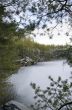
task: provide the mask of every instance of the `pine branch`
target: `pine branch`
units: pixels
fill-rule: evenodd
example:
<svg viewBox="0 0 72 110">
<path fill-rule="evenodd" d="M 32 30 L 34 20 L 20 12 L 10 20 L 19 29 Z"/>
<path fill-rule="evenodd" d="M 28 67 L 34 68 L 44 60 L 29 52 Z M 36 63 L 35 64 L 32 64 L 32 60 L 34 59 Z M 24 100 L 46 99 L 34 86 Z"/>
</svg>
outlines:
<svg viewBox="0 0 72 110">
<path fill-rule="evenodd" d="M 64 106 L 71 105 L 72 103 L 72 102 L 67 102 L 69 103 L 66 103 L 60 106 L 61 107 L 57 110 L 61 110 Z"/>
</svg>

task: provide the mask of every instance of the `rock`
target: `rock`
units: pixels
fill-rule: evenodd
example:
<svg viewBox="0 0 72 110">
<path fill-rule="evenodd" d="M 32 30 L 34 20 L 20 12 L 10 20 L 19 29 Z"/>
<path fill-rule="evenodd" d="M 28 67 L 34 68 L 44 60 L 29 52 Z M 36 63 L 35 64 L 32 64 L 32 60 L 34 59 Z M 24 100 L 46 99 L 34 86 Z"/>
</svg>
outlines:
<svg viewBox="0 0 72 110">
<path fill-rule="evenodd" d="M 24 66 L 33 65 L 37 63 L 32 59 L 26 56 L 25 58 L 18 60 L 16 62 L 21 64 L 21 66 Z"/>
<path fill-rule="evenodd" d="M 13 100 L 8 102 L 3 106 L 3 110 L 31 110 L 28 108 L 24 105 L 16 101 Z"/>
</svg>

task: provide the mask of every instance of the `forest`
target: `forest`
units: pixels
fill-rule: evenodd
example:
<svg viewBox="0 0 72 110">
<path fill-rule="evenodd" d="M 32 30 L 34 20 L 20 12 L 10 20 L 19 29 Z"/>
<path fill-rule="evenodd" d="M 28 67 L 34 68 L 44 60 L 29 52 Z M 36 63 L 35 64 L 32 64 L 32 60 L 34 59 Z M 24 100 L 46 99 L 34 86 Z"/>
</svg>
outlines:
<svg viewBox="0 0 72 110">
<path fill-rule="evenodd" d="M 67 24 L 68 25 L 67 30 L 64 35 L 66 37 L 70 36 L 70 41 L 72 44 L 72 1 L 70 0 L 41 0 L 37 1 L 29 0 L 22 1 L 24 0 L 8 0 L 10 1 L 4 0 L 0 0 L 0 104 L 2 105 L 11 100 L 15 100 L 16 94 L 12 93 L 15 92 L 12 87 L 14 86 L 6 82 L 8 78 L 18 72 L 18 70 L 22 67 L 30 67 L 36 65 L 41 62 L 45 62 L 61 60 L 66 60 L 66 62 L 71 69 L 72 65 L 72 46 L 71 44 L 61 45 L 56 45 L 52 44 L 52 45 L 47 44 L 49 45 L 40 44 L 34 41 L 35 40 L 29 36 L 33 34 L 32 32 L 36 29 L 41 29 L 39 28 L 46 30 L 48 38 L 53 39 L 53 30 L 58 28 L 57 27 L 58 25 L 61 30 L 62 26 L 63 26 Z M 31 83 L 31 87 L 33 88 L 35 95 L 34 100 L 35 98 L 36 102 L 35 105 L 31 105 L 32 109 L 37 110 L 44 110 L 48 108 L 51 110 L 59 110 L 63 107 L 66 106 L 65 110 L 71 110 L 72 108 L 71 103 L 72 105 L 72 98 L 70 97 L 72 94 L 72 82 L 68 82 L 70 81 L 68 79 L 64 80 L 59 76 L 56 82 L 52 76 L 49 76 L 50 84 L 51 85 L 44 90 L 43 90 L 33 82 Z M 61 32 L 57 31 L 59 32 L 57 34 L 61 36 Z"/>
<path fill-rule="evenodd" d="M 25 65 L 27 58 L 27 57 L 32 60 L 32 62 L 33 64 L 38 62 L 45 61 L 53 60 L 58 59 L 68 59 L 66 60 L 70 62 L 71 64 L 72 60 L 71 62 L 71 57 L 72 51 L 71 53 L 72 48 L 71 50 L 72 47 L 69 45 L 61 46 L 49 45 L 45 45 L 39 44 L 33 41 L 33 39 L 29 38 L 16 38 L 12 37 L 14 38 L 9 41 L 7 42 L 9 43 L 3 44 L 1 42 L 0 47 L 0 68 L 3 70 L 11 70 L 11 71 L 15 70 L 21 66 L 25 66 L 23 65 L 27 66 Z M 31 65 L 29 61 L 28 60 L 27 65 Z M 25 61 L 22 61 L 23 60 Z"/>
</svg>

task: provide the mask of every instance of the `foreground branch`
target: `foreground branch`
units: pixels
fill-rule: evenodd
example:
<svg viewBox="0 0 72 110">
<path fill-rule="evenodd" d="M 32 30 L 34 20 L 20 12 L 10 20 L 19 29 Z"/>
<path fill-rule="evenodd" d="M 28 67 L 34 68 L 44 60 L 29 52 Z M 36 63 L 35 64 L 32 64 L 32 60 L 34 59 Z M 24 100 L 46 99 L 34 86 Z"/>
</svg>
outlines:
<svg viewBox="0 0 72 110">
<path fill-rule="evenodd" d="M 64 106 L 71 105 L 72 103 L 72 102 L 67 102 L 69 103 L 66 103 L 60 106 L 60 108 L 58 110 L 62 109 Z"/>
</svg>

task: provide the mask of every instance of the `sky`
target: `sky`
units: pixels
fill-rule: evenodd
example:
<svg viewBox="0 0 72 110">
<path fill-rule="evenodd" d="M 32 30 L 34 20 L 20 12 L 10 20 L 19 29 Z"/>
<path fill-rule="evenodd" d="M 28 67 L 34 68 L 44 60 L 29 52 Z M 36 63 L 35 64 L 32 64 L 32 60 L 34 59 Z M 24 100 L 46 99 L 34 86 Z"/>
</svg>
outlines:
<svg viewBox="0 0 72 110">
<path fill-rule="evenodd" d="M 72 38 L 72 31 L 71 26 L 70 28 L 67 22 L 64 22 L 64 24 L 62 24 L 62 28 L 60 24 L 57 25 L 54 29 L 49 32 L 48 32 L 44 29 L 40 28 L 38 29 L 38 28 L 33 31 L 32 33 L 33 33 L 37 36 L 35 37 L 34 37 L 31 35 L 35 42 L 37 42 L 41 44 L 50 45 L 50 44 L 59 45 L 71 44 L 72 46 L 72 43 L 69 38 Z M 37 20 L 36 16 L 31 16 L 31 13 L 27 10 L 25 14 L 25 17 L 22 12 L 21 14 L 20 12 L 20 16 L 24 17 L 22 16 L 24 16 L 26 19 L 25 21 L 24 18 L 21 22 L 23 23 L 21 24 L 26 24 L 24 23 L 28 24 L 28 21 L 29 19 L 37 21 L 35 20 Z M 48 24 L 50 23 L 46 21 L 46 23 L 50 28 L 51 30 L 53 26 L 54 27 L 56 25 L 54 20 L 52 24 Z M 20 20 L 19 16 L 15 15 L 17 16 L 14 15 L 14 20 L 15 18 L 18 23 Z M 52 32 L 53 36 L 52 39 L 50 39 L 48 33 Z M 69 36 L 65 36 L 67 35 L 64 33 L 69 32 Z M 22 28 L 22 25 L 19 25 L 20 28 Z M 40 27 L 41 27 L 42 23 L 41 21 Z M 43 34 L 44 35 L 41 34 L 42 32 Z M 57 34 L 60 33 L 60 35 Z"/>
<path fill-rule="evenodd" d="M 45 36 L 38 36 L 34 38 L 34 42 L 35 41 L 41 44 L 50 45 L 52 44 L 57 45 L 63 45 L 70 44 L 70 41 L 68 37 L 64 36 L 54 36 L 51 40 L 49 37 Z"/>
<path fill-rule="evenodd" d="M 37 42 L 41 44 L 50 45 L 52 44 L 57 45 L 64 45 L 68 44 L 72 45 L 72 42 L 70 40 L 72 33 L 72 32 L 68 26 L 67 24 L 64 24 L 62 28 L 59 26 L 58 26 L 54 29 L 52 33 L 53 33 L 53 38 L 52 36 L 51 40 L 48 34 L 45 30 L 41 29 L 35 29 L 34 32 L 36 36 L 37 37 L 33 37 L 35 42 Z M 69 36 L 66 35 L 66 32 L 69 32 Z M 40 35 L 40 33 L 43 33 L 43 35 Z M 60 35 L 57 34 L 60 33 Z"/>
<path fill-rule="evenodd" d="M 38 28 L 33 31 L 32 33 L 33 33 L 37 36 L 35 37 L 31 37 L 33 38 L 35 42 L 37 42 L 41 44 L 50 45 L 52 44 L 57 45 L 62 45 L 71 44 L 72 46 L 72 41 L 71 43 L 70 39 L 72 35 L 72 32 L 69 26 L 68 26 L 65 22 L 61 28 L 59 24 L 55 29 L 54 29 L 52 33 L 53 33 L 53 35 L 52 39 L 50 39 L 47 31 L 41 28 L 39 30 Z M 66 34 L 64 33 L 69 32 L 69 35 L 71 36 L 66 36 Z M 19 19 L 16 15 L 16 19 L 19 20 Z M 20 25 L 20 28 L 22 28 L 22 25 Z M 54 24 L 54 22 L 52 25 L 53 28 Z M 61 35 L 58 35 L 58 31 L 60 34 Z M 43 33 L 43 35 L 40 34 Z"/>
<path fill-rule="evenodd" d="M 38 43 L 47 45 L 49 44 L 52 45 L 50 44 L 58 45 L 62 45 L 71 44 L 70 39 L 69 38 L 71 37 L 66 36 L 63 34 L 62 33 L 59 37 L 56 32 L 55 35 L 50 39 L 48 35 L 40 36 L 42 35 L 36 35 L 36 37 L 33 37 L 35 42 L 39 42 Z"/>
<path fill-rule="evenodd" d="M 41 44 L 50 45 L 52 44 L 57 45 L 62 45 L 71 44 L 72 46 L 72 41 L 71 43 L 70 38 L 72 38 L 72 31 L 71 27 L 69 27 L 68 23 L 64 22 L 64 24 L 62 24 L 62 28 L 60 24 L 55 27 L 53 31 L 52 29 L 51 31 L 53 35 L 52 39 L 49 38 L 48 32 L 44 29 L 40 28 L 38 29 L 38 28 L 33 31 L 32 33 L 36 35 L 36 37 L 33 37 L 31 34 L 31 37 L 35 40 L 33 41 L 37 42 Z M 27 18 L 30 19 L 37 20 L 36 16 L 31 16 L 30 18 L 30 14 L 32 13 L 28 12 L 28 9 L 25 15 L 26 17 L 25 16 L 26 20 L 25 22 L 23 18 L 22 24 L 26 24 L 24 23 L 28 24 L 28 22 Z M 50 26 L 51 27 L 52 27 L 56 25 L 54 20 L 52 24 L 48 24 L 50 23 L 46 21 L 46 24 Z M 14 15 L 14 20 L 15 18 L 18 23 L 20 20 L 19 16 L 15 15 L 17 16 Z M 69 32 L 69 36 L 65 36 L 67 35 L 64 33 Z M 23 28 L 22 25 L 19 25 L 20 28 Z M 21 13 L 20 16 L 23 16 L 23 13 Z M 41 27 L 42 23 L 41 21 L 40 27 Z M 41 34 L 42 32 L 43 34 L 44 35 Z M 60 35 L 57 34 L 60 33 Z"/>
</svg>

